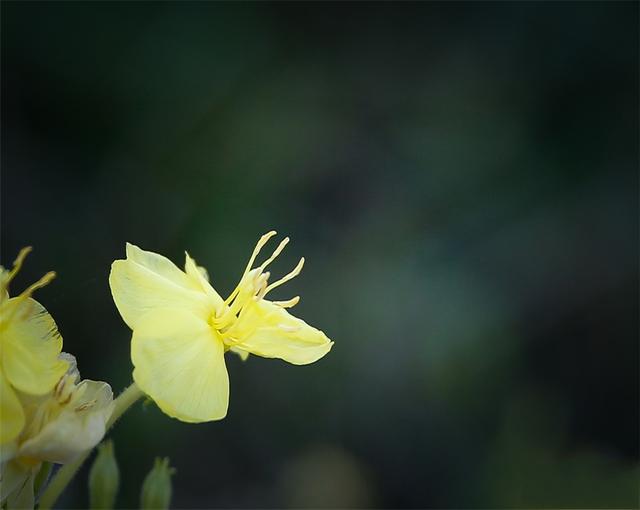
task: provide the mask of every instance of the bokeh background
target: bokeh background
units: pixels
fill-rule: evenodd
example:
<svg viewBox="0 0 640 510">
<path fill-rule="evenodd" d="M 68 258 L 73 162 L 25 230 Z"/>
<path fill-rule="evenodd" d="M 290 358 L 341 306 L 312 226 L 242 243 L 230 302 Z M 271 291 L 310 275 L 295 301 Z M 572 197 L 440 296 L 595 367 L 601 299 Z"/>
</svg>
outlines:
<svg viewBox="0 0 640 510">
<path fill-rule="evenodd" d="M 273 228 L 293 239 L 273 271 L 286 273 L 302 254 L 308 259 L 303 275 L 282 289 L 279 297 L 304 296 L 295 312 L 336 340 L 332 353 L 312 366 L 294 367 L 278 361 L 228 356 L 232 390 L 229 416 L 222 422 L 188 425 L 166 417 L 152 404 L 138 406 L 112 431 L 123 479 L 118 505 L 135 509 L 139 487 L 155 456 L 169 456 L 175 468 L 174 508 L 346 508 L 379 507 L 449 508 L 634 507 L 638 505 L 639 415 L 638 276 L 638 2 L 503 3 L 300 3 L 2 2 L 2 261 L 7 266 L 23 244 L 36 247 L 14 290 L 55 268 L 59 279 L 37 294 L 59 323 L 67 351 L 75 354 L 84 377 L 106 380 L 119 392 L 131 379 L 129 332 L 112 304 L 107 279 L 111 261 L 123 257 L 126 240 L 181 262 L 185 248 L 208 270 L 221 293 L 232 290 L 259 235 Z M 86 469 L 59 506 L 79 509 L 87 505 Z"/>
</svg>

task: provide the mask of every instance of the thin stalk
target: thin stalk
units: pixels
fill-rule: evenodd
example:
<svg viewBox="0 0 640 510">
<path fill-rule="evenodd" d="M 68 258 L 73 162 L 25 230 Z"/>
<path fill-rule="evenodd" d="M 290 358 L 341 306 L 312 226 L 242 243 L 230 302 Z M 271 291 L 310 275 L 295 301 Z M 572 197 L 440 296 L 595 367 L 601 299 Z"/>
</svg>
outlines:
<svg viewBox="0 0 640 510">
<path fill-rule="evenodd" d="M 44 492 L 40 500 L 39 505 L 39 510 L 50 510 L 57 500 L 60 495 L 68 485 L 84 462 L 89 456 L 92 450 L 92 448 L 83 453 L 74 461 L 65 465 L 59 469 Z M 139 399 L 144 395 L 134 382 L 129 387 L 124 390 L 114 401 L 115 406 L 112 414 L 106 424 L 105 430 L 107 430 Z"/>
</svg>

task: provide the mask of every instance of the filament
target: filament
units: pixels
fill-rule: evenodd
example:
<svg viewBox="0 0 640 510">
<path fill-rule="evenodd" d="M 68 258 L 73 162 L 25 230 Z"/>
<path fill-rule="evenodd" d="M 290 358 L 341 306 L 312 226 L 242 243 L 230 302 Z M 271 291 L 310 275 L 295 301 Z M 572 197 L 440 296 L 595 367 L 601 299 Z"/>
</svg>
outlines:
<svg viewBox="0 0 640 510">
<path fill-rule="evenodd" d="M 261 272 L 279 255 L 290 240 L 289 237 L 285 237 L 280 243 L 273 253 L 257 270 Z"/>
<path fill-rule="evenodd" d="M 14 261 L 12 269 L 9 273 L 7 278 L 6 285 L 8 285 L 15 276 L 20 270 L 24 261 L 27 256 L 32 250 L 32 246 L 28 246 L 21 249 L 18 255 Z"/>
<path fill-rule="evenodd" d="M 265 291 L 265 295 L 272 290 L 277 287 L 289 281 L 299 275 L 304 265 L 305 260 L 303 256 L 294 269 L 289 273 L 280 279 L 272 283 L 267 287 Z"/>
<path fill-rule="evenodd" d="M 56 277 L 56 272 L 50 271 L 30 286 L 13 300 L 12 306 L 9 308 L 9 312 L 6 316 L 2 318 L 3 322 L 8 323 L 19 309 L 22 302 L 29 298 L 34 291 L 47 285 L 52 280 Z"/>
<path fill-rule="evenodd" d="M 270 238 L 278 233 L 275 231 L 270 231 L 262 236 L 259 240 L 255 247 L 247 265 L 237 286 L 236 287 L 224 302 L 224 304 L 229 305 L 229 304 L 239 291 L 242 283 L 244 279 L 249 272 L 257 256 L 261 250 L 263 246 L 267 243 Z"/>
<path fill-rule="evenodd" d="M 300 300 L 300 296 L 295 296 L 295 297 L 285 301 L 272 301 L 272 303 L 283 308 L 290 308 L 296 305 Z"/>
</svg>

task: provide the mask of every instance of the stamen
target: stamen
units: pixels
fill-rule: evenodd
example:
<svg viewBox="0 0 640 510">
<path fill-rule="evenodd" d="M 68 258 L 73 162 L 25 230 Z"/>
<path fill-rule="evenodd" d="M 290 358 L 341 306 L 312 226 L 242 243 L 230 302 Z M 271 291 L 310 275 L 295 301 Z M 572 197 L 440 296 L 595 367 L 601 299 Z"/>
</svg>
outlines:
<svg viewBox="0 0 640 510">
<path fill-rule="evenodd" d="M 293 270 L 282 278 L 272 283 L 267 287 L 265 291 L 265 295 L 272 290 L 277 287 L 283 284 L 299 275 L 304 265 L 305 260 L 303 256 L 299 262 Z"/>
<path fill-rule="evenodd" d="M 59 380 L 55 387 L 54 394 L 56 398 L 59 398 L 61 395 L 65 385 L 65 380 L 66 376 L 64 374 Z"/>
<path fill-rule="evenodd" d="M 242 343 L 242 338 L 247 338 L 255 333 L 259 326 L 254 324 L 248 331 L 244 331 L 241 338 L 236 337 L 237 329 L 235 325 L 220 335 L 225 343 L 225 344 L 230 345 Z M 242 316 L 243 310 L 240 315 Z"/>
<path fill-rule="evenodd" d="M 20 270 L 24 261 L 27 256 L 32 250 L 32 246 L 28 246 L 21 249 L 18 255 L 13 263 L 13 267 L 8 276 L 6 283 L 7 285 Z"/>
<path fill-rule="evenodd" d="M 78 406 L 73 410 L 76 412 L 81 412 L 97 404 L 97 399 L 93 399 L 91 400 L 83 403 Z"/>
<path fill-rule="evenodd" d="M 290 240 L 289 237 L 285 237 L 274 251 L 272 255 L 257 269 L 261 272 L 279 255 Z"/>
<path fill-rule="evenodd" d="M 240 289 L 242 283 L 244 279 L 250 270 L 257 256 L 262 248 L 268 241 L 272 237 L 278 233 L 275 231 L 270 231 L 262 236 L 259 240 L 240 279 L 238 284 L 236 287 L 224 302 L 224 304 L 228 305 L 236 295 Z"/>
<path fill-rule="evenodd" d="M 267 271 L 256 278 L 256 288 L 259 288 L 264 285 L 268 280 L 271 274 L 269 271 Z"/>
<path fill-rule="evenodd" d="M 30 297 L 34 291 L 47 285 L 52 280 L 56 277 L 56 272 L 50 271 L 33 284 L 31 285 L 13 300 L 13 305 L 2 321 L 8 324 L 20 307 L 20 304 Z"/>
<path fill-rule="evenodd" d="M 290 308 L 296 305 L 300 300 L 300 296 L 295 296 L 295 297 L 285 301 L 272 301 L 272 303 L 283 308 Z"/>
<path fill-rule="evenodd" d="M 29 297 L 34 291 L 45 286 L 49 283 L 56 277 L 56 273 L 54 271 L 50 271 L 33 284 L 29 286 L 26 290 L 21 293 L 21 296 Z"/>
<path fill-rule="evenodd" d="M 254 301 L 258 301 L 263 298 L 266 293 L 267 285 L 268 278 L 270 277 L 270 272 L 265 272 L 267 273 L 263 273 L 264 277 L 260 282 L 256 282 L 260 284 L 255 286 L 258 290 L 254 297 Z"/>
<path fill-rule="evenodd" d="M 60 406 L 64 406 L 68 404 L 71 400 L 73 396 L 73 392 L 69 392 L 64 399 L 58 402 L 58 403 Z"/>
<path fill-rule="evenodd" d="M 268 280 L 271 272 L 262 272 L 278 257 L 290 240 L 288 237 L 284 238 L 269 257 L 259 267 L 251 269 L 260 251 L 272 236 L 276 235 L 276 231 L 271 231 L 260 238 L 236 287 L 224 302 L 225 306 L 221 311 L 221 316 L 213 315 L 208 321 L 222 337 L 226 345 L 233 345 L 242 341 L 235 336 L 238 332 L 236 324 L 243 321 L 243 317 L 251 307 L 247 306 L 253 301 L 260 301 L 270 291 L 294 278 L 299 275 L 304 265 L 305 259 L 301 258 L 293 270 L 277 281 L 269 285 Z M 277 306 L 284 308 L 294 307 L 300 300 L 299 295 L 288 300 L 272 302 Z M 284 331 L 296 331 L 300 328 L 285 325 L 281 325 Z M 242 336 L 247 336 L 245 331 Z"/>
<path fill-rule="evenodd" d="M 221 317 L 212 319 L 213 325 L 219 330 L 223 329 L 229 325 L 229 322 L 235 318 L 237 313 L 246 305 L 248 301 L 254 297 L 255 292 L 253 289 L 264 289 L 266 282 L 270 275 L 269 271 L 258 275 L 254 282 L 253 287 L 252 291 L 242 295 L 238 295 L 233 302 L 227 309 Z"/>
</svg>

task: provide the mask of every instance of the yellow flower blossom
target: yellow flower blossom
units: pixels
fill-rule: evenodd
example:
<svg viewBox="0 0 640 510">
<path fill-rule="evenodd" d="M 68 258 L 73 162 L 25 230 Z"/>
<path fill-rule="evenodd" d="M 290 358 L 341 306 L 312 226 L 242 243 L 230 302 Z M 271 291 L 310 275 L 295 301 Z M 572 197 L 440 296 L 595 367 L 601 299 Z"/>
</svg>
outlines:
<svg viewBox="0 0 640 510">
<path fill-rule="evenodd" d="M 0 505 L 7 503 L 8 508 L 33 508 L 33 482 L 43 462 L 66 464 L 82 453 L 94 447 L 104 436 L 106 423 L 114 408 L 112 390 L 107 383 L 88 380 L 79 381 L 80 376 L 73 356 L 63 353 L 59 357 L 69 368 L 49 393 L 42 396 L 35 396 L 19 393 L 19 402 L 23 409 L 25 417 L 25 425 L 21 433 L 15 440 L 0 447 L 1 454 L 0 475 Z"/>
<path fill-rule="evenodd" d="M 55 273 L 49 272 L 16 297 L 10 298 L 8 292 L 8 286 L 20 269 L 31 248 L 23 248 L 17 258 L 11 271 L 7 270 L 0 266 L 0 445 L 13 441 L 21 432 L 25 423 L 25 416 L 16 391 L 29 395 L 43 395 L 52 390 L 68 367 L 67 362 L 59 358 L 62 346 L 62 339 L 53 319 L 42 305 L 30 297 L 35 290 L 46 285 L 54 278 Z"/>
<path fill-rule="evenodd" d="M 225 418 L 228 406 L 229 384 L 223 355 L 230 349 L 244 357 L 250 353 L 267 358 L 277 358 L 299 365 L 315 362 L 329 351 L 333 344 L 324 333 L 288 313 L 286 309 L 292 307 L 299 301 L 299 297 L 284 301 L 270 301 L 264 298 L 269 292 L 298 275 L 304 263 L 304 259 L 286 276 L 272 283 L 265 269 L 281 252 L 290 239 L 285 238 L 269 258 L 255 269 L 253 265 L 261 249 L 276 233 L 272 231 L 261 237 L 237 286 L 225 300 L 209 284 L 207 273 L 187 253 L 184 272 L 163 256 L 127 243 L 125 260 L 117 260 L 113 263 L 109 281 L 116 306 L 127 325 L 133 330 L 131 355 L 134 366 L 133 378 L 143 392 L 152 398 L 166 414 L 186 422 L 202 422 Z"/>
</svg>

